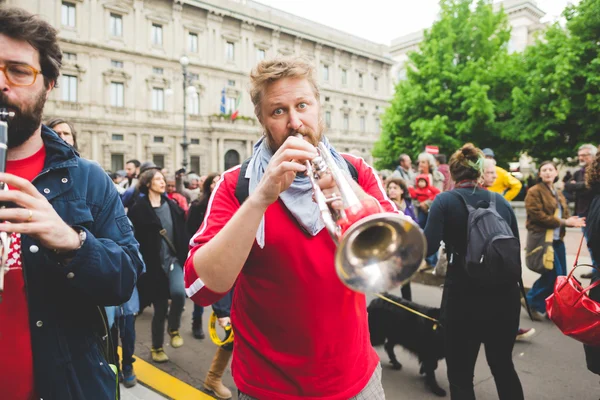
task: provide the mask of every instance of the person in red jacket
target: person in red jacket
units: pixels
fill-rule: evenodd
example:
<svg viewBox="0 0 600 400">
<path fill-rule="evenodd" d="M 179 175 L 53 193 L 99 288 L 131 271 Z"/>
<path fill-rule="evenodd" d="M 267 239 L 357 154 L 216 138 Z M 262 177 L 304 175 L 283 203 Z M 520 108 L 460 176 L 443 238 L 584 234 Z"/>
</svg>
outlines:
<svg viewBox="0 0 600 400">
<path fill-rule="evenodd" d="M 428 174 L 419 174 L 416 178 L 416 186 L 409 188 L 409 192 L 412 198 L 416 200 L 420 203 L 424 203 L 428 201 L 433 201 L 440 192 L 440 190 L 430 184 Z"/>
<path fill-rule="evenodd" d="M 321 219 L 304 164 L 318 155 L 314 145 L 323 143 L 341 169 L 349 172 L 349 163 L 357 170 L 358 182 L 350 181 L 359 198 L 383 211 L 397 212 L 395 205 L 386 197 L 384 188 L 373 169 L 360 158 L 338 153 L 323 134 L 319 89 L 316 82 L 314 68 L 300 57 L 283 57 L 260 62 L 251 73 L 251 98 L 265 134 L 255 145 L 253 154 L 240 181 L 248 180 L 248 196 L 241 204 L 236 194 L 241 167 L 234 167 L 223 174 L 211 196 L 203 223 L 194 237 L 185 269 L 185 285 L 188 296 L 199 305 L 207 306 L 225 295 L 236 284 L 230 314 L 235 337 L 231 371 L 241 400 L 259 399 L 298 400 L 308 398 L 315 400 L 385 400 L 381 380 L 381 368 L 378 356 L 370 342 L 365 295 L 347 288 L 337 276 L 334 266 L 335 245 Z M 329 174 L 318 181 L 326 196 L 337 194 L 337 188 Z M 342 208 L 341 200 L 333 203 L 334 208 Z M 302 133 L 304 140 L 295 136 Z"/>
</svg>

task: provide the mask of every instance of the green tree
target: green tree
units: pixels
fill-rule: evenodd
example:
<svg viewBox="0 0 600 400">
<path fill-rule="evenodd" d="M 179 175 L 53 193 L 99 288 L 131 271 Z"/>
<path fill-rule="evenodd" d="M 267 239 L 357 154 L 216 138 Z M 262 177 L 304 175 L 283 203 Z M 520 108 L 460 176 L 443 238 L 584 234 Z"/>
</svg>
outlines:
<svg viewBox="0 0 600 400">
<path fill-rule="evenodd" d="M 382 133 L 373 151 L 377 168 L 393 168 L 396 164 L 398 155 L 405 152 L 414 155 L 422 151 L 425 145 L 438 145 L 442 152 L 450 154 L 466 142 L 472 142 L 481 147 L 492 147 L 499 157 L 506 160 L 517 154 L 520 150 L 511 137 L 502 135 L 504 127 L 512 117 L 512 89 L 519 84 L 522 75 L 518 55 L 509 55 L 507 49 L 511 31 L 504 11 L 494 12 L 491 0 L 440 0 L 440 19 L 425 33 L 418 52 L 412 52 L 406 65 L 407 79 L 398 82 L 393 100 L 382 118 Z"/>
<path fill-rule="evenodd" d="M 539 159 L 547 159 L 555 157 L 563 160 L 574 156 L 577 146 L 586 142 L 599 143 L 600 134 L 600 0 L 583 0 L 576 6 L 568 6 L 562 14 L 566 19 L 566 29 L 556 23 L 549 28 L 543 37 L 525 51 L 523 61 L 526 72 L 524 85 L 513 90 L 514 118 L 509 124 L 510 134 L 518 140 L 532 157 Z"/>
</svg>

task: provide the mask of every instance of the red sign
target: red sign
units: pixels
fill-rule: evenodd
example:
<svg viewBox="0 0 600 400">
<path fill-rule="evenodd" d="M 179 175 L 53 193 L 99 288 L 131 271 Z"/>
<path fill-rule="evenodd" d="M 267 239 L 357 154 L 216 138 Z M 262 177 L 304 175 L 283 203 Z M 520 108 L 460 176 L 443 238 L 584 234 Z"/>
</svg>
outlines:
<svg viewBox="0 0 600 400">
<path fill-rule="evenodd" d="M 439 147 L 437 146 L 428 145 L 426 146 L 425 147 L 425 152 L 431 154 L 439 154 Z"/>
</svg>

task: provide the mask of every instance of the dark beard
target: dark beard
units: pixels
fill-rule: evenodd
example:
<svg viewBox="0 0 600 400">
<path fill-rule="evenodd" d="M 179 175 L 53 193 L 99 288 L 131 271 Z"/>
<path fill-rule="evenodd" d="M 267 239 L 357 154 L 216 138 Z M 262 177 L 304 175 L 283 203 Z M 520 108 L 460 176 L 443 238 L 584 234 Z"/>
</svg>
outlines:
<svg viewBox="0 0 600 400">
<path fill-rule="evenodd" d="M 15 116 L 8 121 L 8 148 L 14 148 L 18 147 L 27 141 L 35 132 L 39 128 L 41 123 L 44 105 L 46 100 L 44 90 L 39 95 L 36 102 L 31 110 L 24 111 L 17 106 L 9 102 L 5 94 L 0 91 L 0 108 L 9 108 L 15 112 Z"/>
</svg>

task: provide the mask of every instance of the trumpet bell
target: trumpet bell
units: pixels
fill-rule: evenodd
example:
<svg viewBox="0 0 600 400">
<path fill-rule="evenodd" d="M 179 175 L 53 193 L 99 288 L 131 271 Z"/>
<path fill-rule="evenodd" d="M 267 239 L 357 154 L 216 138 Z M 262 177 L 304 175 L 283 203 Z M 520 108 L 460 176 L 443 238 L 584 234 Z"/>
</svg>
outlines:
<svg viewBox="0 0 600 400">
<path fill-rule="evenodd" d="M 407 282 L 418 270 L 426 253 L 427 244 L 425 237 L 417 224 L 407 217 L 393 213 L 377 213 L 364 218 L 350 227 L 344 234 L 337 248 L 335 259 L 335 266 L 337 274 L 341 281 L 352 290 L 364 293 L 381 293 L 392 289 Z"/>
</svg>

